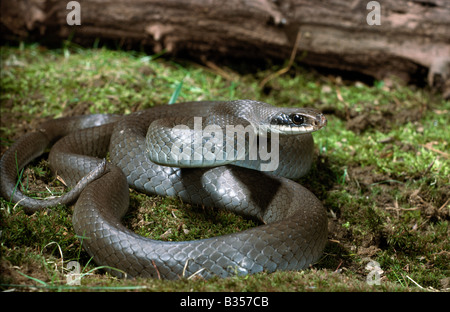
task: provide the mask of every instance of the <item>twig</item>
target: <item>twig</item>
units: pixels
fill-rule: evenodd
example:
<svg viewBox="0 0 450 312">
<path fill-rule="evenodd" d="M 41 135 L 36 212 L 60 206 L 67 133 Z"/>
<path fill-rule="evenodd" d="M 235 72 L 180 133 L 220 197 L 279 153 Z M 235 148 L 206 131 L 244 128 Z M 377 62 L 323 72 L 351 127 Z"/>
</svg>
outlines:
<svg viewBox="0 0 450 312">
<path fill-rule="evenodd" d="M 448 159 L 449 157 L 450 159 L 450 154 L 444 152 L 434 148 L 433 145 L 436 142 L 429 142 L 425 144 L 421 144 L 421 146 L 434 152 L 438 153 L 444 157 Z"/>
<path fill-rule="evenodd" d="M 389 206 L 384 209 L 389 210 L 397 210 L 410 211 L 414 211 L 420 209 L 419 207 L 408 208 L 392 207 Z"/>
<path fill-rule="evenodd" d="M 192 279 L 200 273 L 206 269 L 204 268 L 202 268 L 200 269 L 187 278 L 188 279 Z"/>
<path fill-rule="evenodd" d="M 185 276 L 185 275 L 188 263 L 190 259 L 187 259 L 185 262 L 185 264 L 183 268 L 182 275 L 183 279 Z"/>
<path fill-rule="evenodd" d="M 342 259 L 335 270 L 335 272 L 339 272 L 339 270 L 343 262 Z"/>
<path fill-rule="evenodd" d="M 153 259 L 152 262 L 152 263 L 157 273 L 159 281 L 160 279 L 161 281 L 161 276 L 159 271 Z"/>
<path fill-rule="evenodd" d="M 301 36 L 301 32 L 299 28 L 297 35 L 291 54 L 289 61 L 287 66 L 272 74 L 263 79 L 259 85 L 259 88 L 262 89 L 267 82 L 287 72 L 292 66 L 294 62 Z"/>
<path fill-rule="evenodd" d="M 428 173 L 429 173 L 434 164 L 436 160 L 436 157 L 429 165 L 424 172 L 423 175 L 424 176 Z"/>
<path fill-rule="evenodd" d="M 414 284 L 422 289 L 424 288 L 420 285 L 410 277 L 407 275 L 405 276 L 414 283 Z"/>
<path fill-rule="evenodd" d="M 449 203 L 450 199 L 449 197 L 446 201 L 438 210 L 439 211 L 442 209 Z"/>
<path fill-rule="evenodd" d="M 234 81 L 237 79 L 231 74 L 230 74 L 218 66 L 214 63 L 210 61 L 209 61 L 203 56 L 201 59 L 203 63 L 207 66 L 206 68 L 211 70 L 211 71 L 229 81 Z"/>
</svg>

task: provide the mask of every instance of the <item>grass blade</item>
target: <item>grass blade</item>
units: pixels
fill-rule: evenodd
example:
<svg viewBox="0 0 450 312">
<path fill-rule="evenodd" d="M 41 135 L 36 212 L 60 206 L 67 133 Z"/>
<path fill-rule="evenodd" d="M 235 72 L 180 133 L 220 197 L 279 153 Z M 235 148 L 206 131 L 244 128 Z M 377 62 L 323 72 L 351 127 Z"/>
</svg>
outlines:
<svg viewBox="0 0 450 312">
<path fill-rule="evenodd" d="M 183 85 L 183 82 L 184 78 L 177 84 L 176 88 L 173 93 L 170 99 L 168 104 L 172 104 L 175 103 L 180 93 L 181 89 Z"/>
</svg>

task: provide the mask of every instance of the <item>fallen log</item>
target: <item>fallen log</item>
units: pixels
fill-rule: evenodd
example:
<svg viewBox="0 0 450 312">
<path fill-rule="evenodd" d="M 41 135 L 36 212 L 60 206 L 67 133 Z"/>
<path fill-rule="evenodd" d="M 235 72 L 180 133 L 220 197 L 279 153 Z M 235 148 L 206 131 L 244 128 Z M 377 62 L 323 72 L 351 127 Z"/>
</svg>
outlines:
<svg viewBox="0 0 450 312">
<path fill-rule="evenodd" d="M 174 55 L 187 55 L 206 58 L 227 57 L 254 59 L 287 59 L 296 50 L 296 60 L 309 65 L 361 73 L 380 80 L 394 74 L 407 82 L 426 79 L 429 84 L 450 94 L 450 0 L 386 0 L 382 1 L 342 0 L 321 1 L 305 0 L 170 0 L 87 0 L 73 1 L 51 0 L 2 0 L 0 24 L 3 40 L 40 40 L 52 38 L 58 40 L 70 38 L 75 42 L 91 43 L 97 40 L 116 40 L 124 47 L 137 45 L 151 49 L 155 52 L 165 51 Z M 295 47 L 297 35 L 301 36 Z"/>
</svg>

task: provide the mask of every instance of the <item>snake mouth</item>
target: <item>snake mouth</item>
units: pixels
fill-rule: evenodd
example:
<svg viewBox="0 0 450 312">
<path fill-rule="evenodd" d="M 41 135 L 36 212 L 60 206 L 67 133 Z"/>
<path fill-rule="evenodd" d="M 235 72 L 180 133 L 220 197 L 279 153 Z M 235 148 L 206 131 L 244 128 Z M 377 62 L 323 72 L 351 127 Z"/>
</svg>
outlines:
<svg viewBox="0 0 450 312">
<path fill-rule="evenodd" d="M 314 119 L 313 124 L 317 129 L 318 130 L 326 126 L 327 124 L 327 120 L 324 114 L 321 113 L 317 115 L 315 121 Z"/>
</svg>

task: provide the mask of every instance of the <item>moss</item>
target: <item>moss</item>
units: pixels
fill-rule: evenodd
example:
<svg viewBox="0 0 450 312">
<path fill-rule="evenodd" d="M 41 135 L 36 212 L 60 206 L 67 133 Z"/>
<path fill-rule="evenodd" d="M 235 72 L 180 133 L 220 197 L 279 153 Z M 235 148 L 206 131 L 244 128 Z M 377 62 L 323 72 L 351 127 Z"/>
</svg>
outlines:
<svg viewBox="0 0 450 312">
<path fill-rule="evenodd" d="M 70 45 L 53 51 L 36 44 L 17 47 L 1 47 L 2 69 L 0 94 L 2 121 L 0 132 L 2 151 L 20 134 L 37 126 L 44 117 L 93 113 L 127 113 L 166 103 L 177 93 L 177 101 L 248 98 L 265 101 L 280 106 L 314 106 L 328 113 L 328 126 L 314 134 L 317 150 L 315 163 L 309 175 L 299 181 L 313 191 L 323 202 L 329 213 L 329 243 L 322 258 L 313 268 L 300 272 L 280 272 L 206 281 L 193 278 L 176 281 L 138 280 L 118 280 L 99 270 L 83 278 L 81 288 L 66 287 L 63 267 L 72 259 L 80 262 L 86 271 L 96 268 L 82 249 L 82 241 L 76 237 L 71 226 L 71 207 L 57 207 L 53 213 L 41 212 L 27 217 L 20 208 L 1 198 L 1 220 L 2 286 L 39 284 L 45 290 L 81 290 L 244 291 L 404 291 L 446 288 L 445 278 L 449 276 L 448 227 L 450 209 L 448 200 L 450 168 L 448 149 L 450 103 L 435 93 L 395 83 L 388 85 L 379 80 L 372 86 L 312 72 L 297 65 L 286 74 L 270 81 L 261 91 L 258 87 L 259 82 L 278 68 L 240 74 L 223 66 L 226 75 L 193 63 L 134 52 L 114 51 L 106 49 L 84 49 Z M 150 197 L 132 192 L 131 211 L 124 222 L 141 235 L 168 240 L 181 240 L 209 237 L 244 229 L 256 225 L 235 215 L 192 206 L 173 199 Z M 45 163 L 38 160 L 32 163 L 22 183 L 32 195 L 47 196 L 46 184 L 53 193 L 65 190 L 48 171 Z M 383 271 L 381 285 L 367 285 L 367 259 L 378 261 Z M 60 263 L 59 247 L 66 263 Z"/>
</svg>

